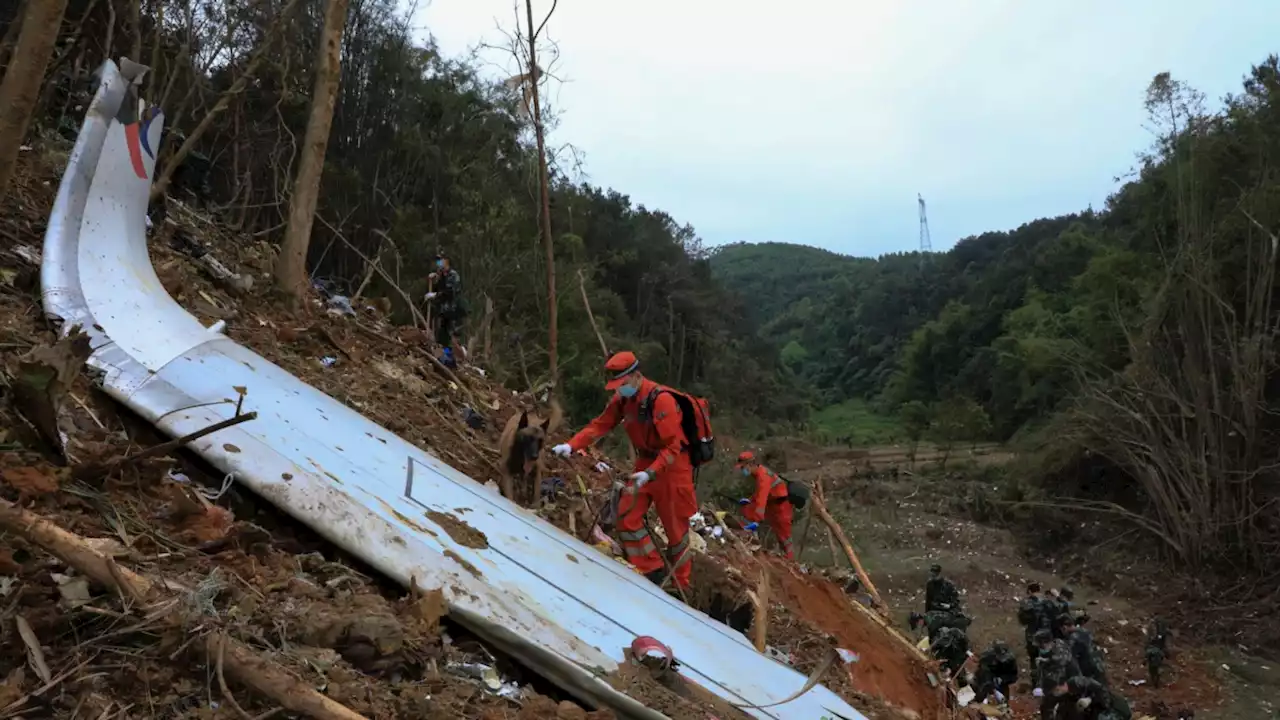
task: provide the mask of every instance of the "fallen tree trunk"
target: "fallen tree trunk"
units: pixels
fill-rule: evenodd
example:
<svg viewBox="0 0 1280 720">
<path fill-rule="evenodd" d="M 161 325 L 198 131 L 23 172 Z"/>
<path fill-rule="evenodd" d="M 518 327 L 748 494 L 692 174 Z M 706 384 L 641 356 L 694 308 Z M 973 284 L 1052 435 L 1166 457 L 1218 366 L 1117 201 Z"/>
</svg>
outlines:
<svg viewBox="0 0 1280 720">
<path fill-rule="evenodd" d="M 56 524 L 11 502 L 0 499 L 0 529 L 16 534 L 37 545 L 96 582 L 144 605 L 171 598 L 172 588 L 121 567 L 111 558 L 95 550 L 79 536 L 63 529 Z M 192 646 L 203 650 L 211 667 L 217 662 L 220 644 L 223 668 L 236 680 L 278 703 L 287 710 L 321 720 L 365 720 L 363 716 L 320 694 L 295 678 L 284 668 L 230 637 L 219 642 L 197 643 Z M 182 620 L 170 612 L 164 621 L 180 629 Z"/>
<path fill-rule="evenodd" d="M 814 511 L 818 516 L 828 527 L 832 535 L 839 543 L 854 569 L 860 581 L 872 598 L 880 612 L 888 611 L 872 581 L 862 566 L 859 559 L 847 537 L 840 526 L 830 514 L 826 508 L 821 483 L 815 486 L 816 491 L 813 499 Z"/>
</svg>

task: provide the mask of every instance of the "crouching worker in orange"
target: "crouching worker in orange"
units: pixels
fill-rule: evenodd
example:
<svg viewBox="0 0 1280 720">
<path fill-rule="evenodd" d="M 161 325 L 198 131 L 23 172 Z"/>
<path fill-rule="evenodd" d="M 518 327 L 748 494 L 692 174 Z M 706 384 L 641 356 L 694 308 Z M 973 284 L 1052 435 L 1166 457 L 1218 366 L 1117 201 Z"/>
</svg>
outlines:
<svg viewBox="0 0 1280 720">
<path fill-rule="evenodd" d="M 645 378 L 639 371 L 639 362 L 632 352 L 619 352 L 604 364 L 609 377 L 605 388 L 615 391 L 604 411 L 567 442 L 551 449 L 563 458 L 589 446 L 622 423 L 637 456 L 633 470 L 619 500 L 617 530 L 628 561 L 654 583 L 662 585 L 669 572 L 646 528 L 644 515 L 653 503 L 666 534 L 673 580 L 678 587 L 687 588 L 690 580 L 689 519 L 698 509 L 693 480 L 693 466 L 682 425 L 682 411 L 674 391 Z"/>
<path fill-rule="evenodd" d="M 793 559 L 792 536 L 793 510 L 786 481 L 781 477 L 755 460 L 754 454 L 750 451 L 744 451 L 738 457 L 737 467 L 745 477 L 754 477 L 756 487 L 752 498 L 744 498 L 739 501 L 742 513 L 751 522 L 744 528 L 754 532 L 762 521 L 768 524 L 780 542 L 785 558 Z"/>
</svg>

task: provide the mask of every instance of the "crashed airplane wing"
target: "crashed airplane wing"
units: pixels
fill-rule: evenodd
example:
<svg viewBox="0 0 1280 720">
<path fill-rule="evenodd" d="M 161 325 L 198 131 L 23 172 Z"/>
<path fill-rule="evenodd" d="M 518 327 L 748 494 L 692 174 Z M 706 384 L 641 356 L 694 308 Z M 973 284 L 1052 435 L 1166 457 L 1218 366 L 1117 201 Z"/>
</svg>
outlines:
<svg viewBox="0 0 1280 720">
<path fill-rule="evenodd" d="M 145 213 L 164 116 L 138 100 L 132 63 L 122 70 L 108 60 L 61 183 L 45 239 L 42 279 L 45 311 L 63 323 L 64 332 L 77 325 L 90 335 L 94 351 L 89 364 L 101 373 L 105 390 L 170 436 L 181 436 L 233 416 L 238 387 L 246 388 L 243 411 L 257 411 L 258 419 L 216 432 L 192 444 L 193 450 L 260 496 L 399 583 L 442 588 L 455 618 L 511 655 L 527 662 L 589 705 L 612 707 L 625 717 L 663 717 L 610 688 L 601 677 L 615 669 L 635 637 L 648 634 L 670 645 L 686 676 L 734 705 L 767 706 L 787 698 L 806 684 L 803 675 L 753 650 L 742 635 L 669 597 L 650 582 L 491 491 L 228 338 L 201 325 L 164 291 L 151 265 L 146 244 Z M 820 685 L 796 699 L 773 707 L 745 709 L 754 717 L 815 720 L 824 716 L 863 717 Z"/>
</svg>

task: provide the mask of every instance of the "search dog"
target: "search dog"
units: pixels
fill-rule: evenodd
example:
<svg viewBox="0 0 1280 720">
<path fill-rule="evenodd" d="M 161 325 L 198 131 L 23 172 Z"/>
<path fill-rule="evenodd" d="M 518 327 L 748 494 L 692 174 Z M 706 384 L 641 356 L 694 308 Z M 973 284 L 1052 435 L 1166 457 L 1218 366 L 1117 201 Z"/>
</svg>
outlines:
<svg viewBox="0 0 1280 720">
<path fill-rule="evenodd" d="M 507 422 L 500 439 L 501 473 L 500 490 L 504 497 L 526 507 L 536 504 L 540 492 L 543 470 L 542 451 L 551 433 L 558 429 L 563 419 L 563 410 L 554 398 L 550 404 L 550 415 L 544 419 L 525 410 L 515 414 Z"/>
</svg>

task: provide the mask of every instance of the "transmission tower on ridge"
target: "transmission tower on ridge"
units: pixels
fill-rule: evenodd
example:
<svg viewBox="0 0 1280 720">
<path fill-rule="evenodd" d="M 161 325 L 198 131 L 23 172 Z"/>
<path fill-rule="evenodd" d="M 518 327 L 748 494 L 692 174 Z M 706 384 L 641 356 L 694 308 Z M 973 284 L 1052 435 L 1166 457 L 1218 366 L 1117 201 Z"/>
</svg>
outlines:
<svg viewBox="0 0 1280 720">
<path fill-rule="evenodd" d="M 926 204 L 922 196 L 918 194 L 919 218 L 919 249 L 922 254 L 931 252 L 931 240 L 926 211 Z"/>
</svg>

